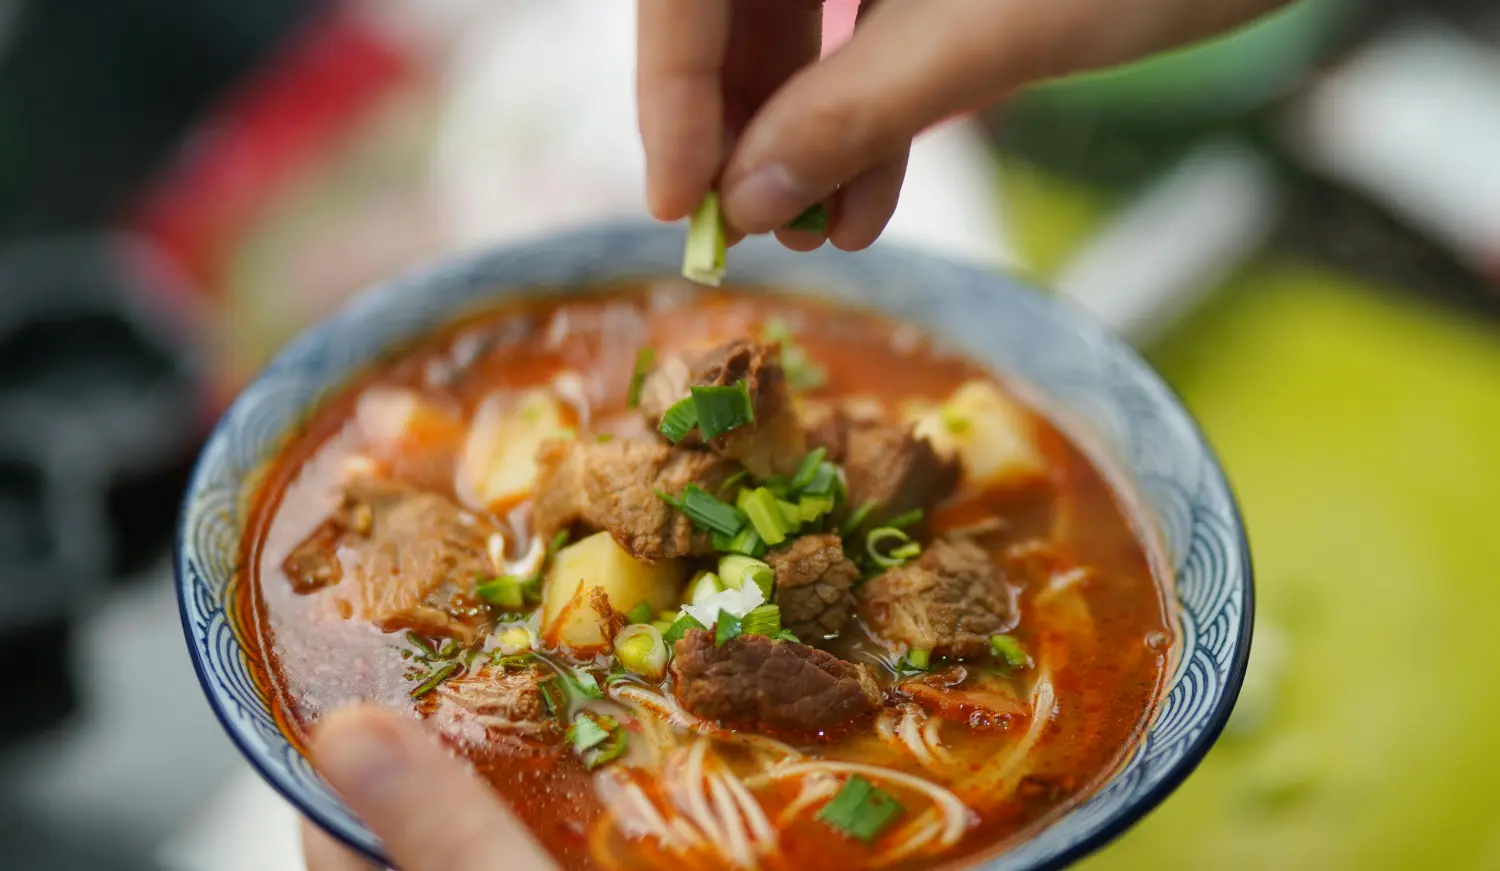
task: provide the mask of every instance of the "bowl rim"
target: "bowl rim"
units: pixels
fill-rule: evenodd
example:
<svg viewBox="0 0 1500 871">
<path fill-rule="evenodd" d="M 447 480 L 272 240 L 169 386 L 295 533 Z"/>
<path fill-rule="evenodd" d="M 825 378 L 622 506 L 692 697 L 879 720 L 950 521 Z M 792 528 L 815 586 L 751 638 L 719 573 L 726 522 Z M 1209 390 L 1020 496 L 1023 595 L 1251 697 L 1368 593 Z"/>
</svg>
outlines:
<svg viewBox="0 0 1500 871">
<path fill-rule="evenodd" d="M 260 739 L 230 716 L 229 704 L 212 683 L 204 649 L 196 642 L 189 607 L 190 588 L 185 539 L 189 530 L 189 507 L 202 489 L 213 446 L 224 438 L 243 395 L 332 321 L 355 316 L 356 301 L 367 296 L 402 296 L 419 287 L 449 282 L 500 254 L 525 251 L 538 243 L 572 239 L 586 243 L 601 234 L 636 233 L 643 237 L 664 231 L 661 225 L 638 219 L 612 219 L 533 234 L 520 239 L 428 262 L 401 272 L 358 293 L 338 309 L 308 326 L 285 344 L 244 384 L 213 426 L 193 466 L 180 505 L 172 552 L 173 579 L 180 623 L 198 684 L 217 720 L 244 759 L 293 809 L 357 854 L 380 867 L 395 867 L 368 830 L 350 826 L 304 796 L 302 785 L 260 753 Z M 1038 290 L 1033 281 L 939 254 L 882 241 L 872 248 L 878 255 L 922 266 L 957 270 L 974 282 L 1007 281 L 1031 293 L 1041 304 L 1058 309 L 1073 328 L 1105 343 L 1134 366 L 1135 373 L 1164 397 L 1202 455 L 1205 469 L 1222 491 L 1235 555 L 1244 569 L 1238 583 L 1242 607 L 1234 632 L 1235 654 L 1226 664 L 1221 691 L 1198 731 L 1157 782 L 1113 812 L 1095 830 L 1077 838 L 1051 856 L 1024 867 L 1038 871 L 1067 867 L 1114 841 L 1162 803 L 1192 774 L 1217 742 L 1229 720 L 1243 685 L 1252 645 L 1255 610 L 1254 566 L 1242 510 L 1218 455 L 1179 395 L 1141 355 L 1071 300 Z M 1056 815 L 1043 819 L 1017 841 L 999 849 L 987 848 L 972 856 L 944 861 L 939 867 L 984 871 L 1058 823 L 1102 792 L 1141 749 L 1157 724 L 1175 674 L 1167 672 L 1153 713 L 1133 750 L 1089 789 L 1089 794 Z M 503 284 L 497 297 L 544 291 L 545 285 Z M 790 281 L 779 287 L 793 296 L 805 295 L 816 283 Z M 643 274 L 623 272 L 616 278 L 594 278 L 588 283 L 600 286 Z M 1180 615 L 1185 608 L 1178 596 L 1170 596 L 1167 605 Z M 876 305 L 869 308 L 894 318 L 900 315 Z M 461 316 L 459 309 L 449 309 L 448 318 Z"/>
</svg>

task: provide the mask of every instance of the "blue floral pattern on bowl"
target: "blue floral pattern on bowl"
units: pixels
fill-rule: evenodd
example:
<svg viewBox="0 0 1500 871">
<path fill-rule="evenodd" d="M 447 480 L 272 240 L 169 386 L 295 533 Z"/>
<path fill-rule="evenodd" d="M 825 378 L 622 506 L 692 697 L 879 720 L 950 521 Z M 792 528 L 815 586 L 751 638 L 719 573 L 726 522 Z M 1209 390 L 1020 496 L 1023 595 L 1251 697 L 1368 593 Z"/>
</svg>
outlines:
<svg viewBox="0 0 1500 871">
<path fill-rule="evenodd" d="M 732 279 L 879 309 L 932 330 L 1032 395 L 1049 415 L 1117 473 L 1156 535 L 1175 579 L 1180 654 L 1155 718 L 1137 751 L 1093 796 L 983 867 L 988 871 L 1060 867 L 1105 843 L 1161 801 L 1196 765 L 1219 734 L 1238 694 L 1249 650 L 1253 597 L 1250 559 L 1235 501 L 1215 459 L 1190 417 L 1158 377 L 1134 352 L 1064 302 L 992 272 L 897 248 L 880 246 L 855 256 L 827 249 L 795 255 L 764 239 L 751 239 L 732 250 L 730 264 Z M 386 864 L 377 839 L 341 803 L 278 728 L 265 695 L 254 679 L 235 604 L 247 487 L 306 412 L 392 348 L 486 302 L 511 294 L 564 293 L 576 287 L 633 277 L 674 276 L 680 264 L 681 229 L 626 221 L 587 228 L 487 251 L 405 275 L 366 293 L 289 345 L 232 404 L 203 449 L 184 501 L 174 561 L 183 628 L 202 688 L 231 738 L 266 779 L 306 815 L 373 860 Z"/>
</svg>

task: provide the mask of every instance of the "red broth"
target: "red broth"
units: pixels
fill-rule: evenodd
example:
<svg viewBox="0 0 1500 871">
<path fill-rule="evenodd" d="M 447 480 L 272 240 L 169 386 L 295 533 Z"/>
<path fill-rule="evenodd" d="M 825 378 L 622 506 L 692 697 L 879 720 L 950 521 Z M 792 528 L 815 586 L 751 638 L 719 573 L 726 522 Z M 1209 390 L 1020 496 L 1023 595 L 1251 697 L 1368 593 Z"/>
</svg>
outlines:
<svg viewBox="0 0 1500 871">
<path fill-rule="evenodd" d="M 650 346 L 661 354 L 759 332 L 769 317 L 781 320 L 828 376 L 809 398 L 871 395 L 893 405 L 912 398 L 940 402 L 966 381 L 993 377 L 976 363 L 945 349 L 923 332 L 872 313 L 776 295 L 625 287 L 593 295 L 540 298 L 473 315 L 412 345 L 365 373 L 312 414 L 266 471 L 255 493 L 244 545 L 248 583 L 239 585 L 236 610 L 259 675 L 289 738 L 300 747 L 318 718 L 345 703 L 369 702 L 430 719 L 433 706 L 414 699 L 402 637 L 357 618 L 339 584 L 307 594 L 295 593 L 281 567 L 286 556 L 335 507 L 336 469 L 363 445 L 352 420 L 359 395 L 375 387 L 407 387 L 466 422 L 484 397 L 497 389 L 548 386 L 563 371 L 573 422 L 582 434 L 627 415 L 626 394 L 638 348 Z M 1119 494 L 1077 446 L 1039 415 L 1030 422 L 1049 469 L 1045 480 L 1020 487 L 965 488 L 931 515 L 933 533 L 996 518 L 1002 527 L 981 539 L 1016 591 L 1019 619 L 1010 635 L 1042 662 L 1023 673 L 984 678 L 1020 704 L 1013 716 L 940 723 L 942 772 L 923 765 L 865 721 L 842 733 L 790 741 L 807 760 L 870 764 L 916 776 L 966 796 L 962 835 L 953 843 L 889 861 L 879 858 L 892 844 L 848 838 L 807 812 L 776 826 L 777 848 L 755 860 L 765 868 L 960 866 L 1005 848 L 1086 797 L 1129 756 L 1153 713 L 1173 651 L 1173 625 L 1166 605 L 1168 584 Z M 722 858 L 676 849 L 611 825 L 609 796 L 628 783 L 667 805 L 656 769 L 635 763 L 589 772 L 564 741 L 547 743 L 450 721 L 439 730 L 471 760 L 567 870 L 723 867 Z M 1034 732 L 1036 740 L 994 791 L 977 795 L 964 789 Z M 754 798 L 770 812 L 785 810 L 800 792 L 796 782 L 759 784 Z M 853 659 L 879 646 L 856 625 L 830 644 L 831 651 Z M 450 476 L 424 473 L 420 456 L 405 471 L 428 489 L 456 499 Z M 1051 711 L 1029 710 L 1044 666 L 1051 688 Z M 893 787 L 912 821 L 921 819 L 923 795 Z M 714 745 L 732 770 L 734 748 Z M 882 686 L 898 679 L 892 671 L 876 669 Z M 510 516 L 491 518 L 504 529 Z"/>
</svg>

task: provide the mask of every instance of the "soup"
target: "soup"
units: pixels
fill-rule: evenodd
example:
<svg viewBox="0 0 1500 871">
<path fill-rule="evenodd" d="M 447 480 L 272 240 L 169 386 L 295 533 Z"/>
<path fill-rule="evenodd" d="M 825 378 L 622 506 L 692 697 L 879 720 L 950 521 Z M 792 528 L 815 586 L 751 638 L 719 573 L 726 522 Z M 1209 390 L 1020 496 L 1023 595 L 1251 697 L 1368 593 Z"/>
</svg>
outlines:
<svg viewBox="0 0 1500 871">
<path fill-rule="evenodd" d="M 1078 447 L 979 366 L 919 331 L 876 315 L 762 293 L 694 292 L 674 285 L 540 299 L 473 316 L 402 351 L 313 412 L 260 483 L 247 536 L 242 614 L 284 729 L 300 747 L 320 715 L 353 701 L 380 703 L 418 716 L 468 758 L 567 869 L 914 868 L 968 860 L 1001 850 L 1081 800 L 1128 757 L 1154 709 L 1173 650 L 1165 583 L 1117 493 Z"/>
</svg>

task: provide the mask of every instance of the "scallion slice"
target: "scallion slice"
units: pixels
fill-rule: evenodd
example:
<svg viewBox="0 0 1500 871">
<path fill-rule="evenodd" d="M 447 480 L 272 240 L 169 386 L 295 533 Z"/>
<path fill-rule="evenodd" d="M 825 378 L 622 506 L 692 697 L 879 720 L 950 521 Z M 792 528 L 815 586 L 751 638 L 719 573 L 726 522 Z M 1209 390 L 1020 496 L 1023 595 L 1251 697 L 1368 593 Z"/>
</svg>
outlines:
<svg viewBox="0 0 1500 871">
<path fill-rule="evenodd" d="M 808 496 L 804 495 L 798 499 L 799 514 L 803 522 L 813 522 L 833 511 L 835 504 L 835 500 L 832 496 L 820 497 Z"/>
<path fill-rule="evenodd" d="M 749 473 L 747 469 L 741 468 L 732 474 L 722 482 L 718 488 L 718 494 L 722 497 L 728 497 L 735 491 L 734 488 L 748 477 Z"/>
<path fill-rule="evenodd" d="M 911 509 L 896 516 L 886 521 L 883 525 L 901 529 L 905 529 L 920 523 L 924 515 L 923 509 L 919 508 Z"/>
<path fill-rule="evenodd" d="M 912 670 L 925 671 L 930 668 L 931 656 L 931 650 L 918 648 L 909 650 L 904 656 L 901 665 Z"/>
<path fill-rule="evenodd" d="M 701 437 L 707 442 L 725 433 L 754 422 L 754 411 L 745 381 L 740 381 L 733 385 L 721 386 L 693 386 L 690 392 Z"/>
<path fill-rule="evenodd" d="M 663 633 L 663 639 L 669 648 L 673 648 L 676 642 L 682 639 L 690 629 L 707 629 L 700 621 L 688 614 L 682 614 L 671 626 L 668 630 Z"/>
<path fill-rule="evenodd" d="M 645 380 L 655 363 L 655 349 L 648 346 L 640 349 L 637 353 L 635 364 L 627 395 L 627 407 L 633 409 L 639 406 L 641 390 Z"/>
<path fill-rule="evenodd" d="M 568 675 L 570 683 L 579 694 L 590 699 L 604 699 L 604 694 L 593 674 L 579 669 L 572 669 Z"/>
<path fill-rule="evenodd" d="M 895 797 L 877 788 L 867 780 L 857 775 L 850 778 L 836 795 L 819 813 L 817 818 L 846 835 L 866 843 L 872 843 L 905 809 Z"/>
<path fill-rule="evenodd" d="M 879 504 L 873 500 L 869 500 L 858 507 L 842 524 L 839 531 L 842 537 L 847 537 L 858 531 Z"/>
<path fill-rule="evenodd" d="M 420 698 L 431 692 L 444 682 L 453 676 L 460 668 L 459 663 L 451 662 L 434 671 L 421 683 L 410 692 L 410 697 L 414 699 Z"/>
<path fill-rule="evenodd" d="M 717 191 L 709 191 L 690 218 L 686 242 L 682 271 L 683 276 L 692 281 L 711 286 L 719 286 L 725 270 L 727 247 L 725 227 Z"/>
<path fill-rule="evenodd" d="M 806 209 L 785 225 L 784 229 L 821 234 L 826 234 L 830 216 L 827 206 L 822 203 L 816 203 Z"/>
<path fill-rule="evenodd" d="M 761 539 L 758 533 L 752 525 L 747 525 L 727 543 L 727 547 L 721 549 L 752 557 L 759 558 L 766 552 L 767 546 Z"/>
<path fill-rule="evenodd" d="M 765 323 L 762 332 L 762 340 L 777 343 L 781 346 L 782 368 L 792 389 L 798 391 L 815 389 L 826 382 L 826 370 L 811 361 L 802 347 L 795 342 L 786 323 L 778 318 L 772 318 Z"/>
<path fill-rule="evenodd" d="M 704 490 L 696 484 L 688 484 L 684 492 L 679 510 L 689 518 L 696 526 L 707 531 L 732 537 L 743 528 L 745 519 L 736 508 L 721 500 Z"/>
<path fill-rule="evenodd" d="M 781 499 L 777 499 L 777 505 L 789 532 L 796 532 L 800 527 L 802 522 L 800 509 L 797 504 Z"/>
<path fill-rule="evenodd" d="M 721 610 L 716 621 L 714 634 L 715 638 L 715 646 L 721 646 L 727 641 L 743 633 L 741 618 L 736 617 L 729 613 Z"/>
<path fill-rule="evenodd" d="M 627 735 L 613 718 L 589 711 L 580 711 L 567 731 L 566 736 L 577 754 L 583 759 L 586 769 L 592 770 L 623 755 L 627 745 Z"/>
<path fill-rule="evenodd" d="M 762 487 L 751 491 L 742 491 L 740 508 L 747 516 L 761 539 L 769 546 L 775 546 L 785 540 L 789 529 L 776 498 L 768 489 Z"/>
<path fill-rule="evenodd" d="M 775 639 L 795 643 L 801 643 L 799 638 L 790 630 L 783 628 L 773 636 Z"/>
<path fill-rule="evenodd" d="M 781 618 L 779 606 L 772 604 L 762 604 L 752 609 L 741 619 L 740 634 L 774 636 L 781 631 Z"/>
<path fill-rule="evenodd" d="M 801 461 L 790 482 L 790 487 L 793 492 L 799 492 L 810 484 L 827 455 L 827 449 L 823 447 L 817 447 L 807 453 Z"/>
<path fill-rule="evenodd" d="M 698 424 L 698 410 L 691 396 L 675 403 L 665 412 L 659 425 L 659 431 L 674 444 L 681 442 Z"/>
<path fill-rule="evenodd" d="M 720 577 L 728 587 L 739 589 L 747 582 L 753 583 L 760 587 L 763 595 L 769 602 L 774 588 L 775 574 L 771 566 L 761 560 L 740 554 L 731 554 L 721 557 L 718 566 Z"/>
<path fill-rule="evenodd" d="M 901 565 L 914 556 L 920 553 L 920 546 L 910 540 L 905 532 L 889 526 L 882 526 L 870 531 L 866 537 L 866 553 L 875 564 L 884 568 L 891 568 Z M 911 550 L 910 545 L 916 545 L 915 553 Z M 898 555 L 897 551 L 901 551 L 904 555 Z"/>
<path fill-rule="evenodd" d="M 1002 661 L 1010 668 L 1017 669 L 1028 667 L 1031 663 L 1031 659 L 1019 643 L 1012 636 L 1001 634 L 992 636 L 989 640 L 989 646 L 992 653 L 996 658 Z"/>
<path fill-rule="evenodd" d="M 513 576 L 503 576 L 475 586 L 475 594 L 487 604 L 504 609 L 521 609 L 526 603 L 526 592 L 530 579 Z"/>
<path fill-rule="evenodd" d="M 654 611 L 649 601 L 643 599 L 626 615 L 629 622 L 633 624 L 639 624 L 650 623 L 654 616 Z"/>
</svg>

